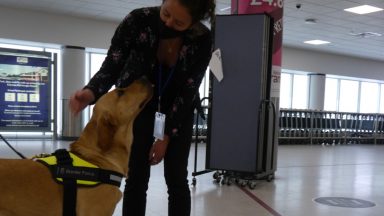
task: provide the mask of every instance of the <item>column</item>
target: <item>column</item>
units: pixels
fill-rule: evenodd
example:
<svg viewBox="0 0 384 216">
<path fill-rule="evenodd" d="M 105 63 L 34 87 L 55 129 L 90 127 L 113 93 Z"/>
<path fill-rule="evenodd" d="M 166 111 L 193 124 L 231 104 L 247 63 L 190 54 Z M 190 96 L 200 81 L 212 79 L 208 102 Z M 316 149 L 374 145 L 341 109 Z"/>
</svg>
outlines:
<svg viewBox="0 0 384 216">
<path fill-rule="evenodd" d="M 325 86 L 325 78 L 326 78 L 325 74 L 312 73 L 314 74 L 309 74 L 309 109 L 316 110 L 324 110 L 324 104 Z"/>
<path fill-rule="evenodd" d="M 66 140 L 73 140 L 78 138 L 83 128 L 83 118 L 82 113 L 75 117 L 70 111 L 69 106 L 69 99 L 72 94 L 77 90 L 82 88 L 85 84 L 85 75 L 86 71 L 85 58 L 85 47 L 69 46 L 63 46 L 62 49 L 62 72 L 61 87 L 62 93 L 61 97 L 62 107 L 62 128 L 60 138 Z"/>
</svg>

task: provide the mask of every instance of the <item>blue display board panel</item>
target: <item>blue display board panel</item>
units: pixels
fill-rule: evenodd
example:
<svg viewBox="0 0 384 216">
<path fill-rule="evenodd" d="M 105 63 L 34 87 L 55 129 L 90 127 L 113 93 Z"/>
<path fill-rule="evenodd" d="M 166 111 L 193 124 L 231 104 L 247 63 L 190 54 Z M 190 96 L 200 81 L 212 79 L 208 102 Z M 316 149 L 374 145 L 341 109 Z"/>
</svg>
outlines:
<svg viewBox="0 0 384 216">
<path fill-rule="evenodd" d="M 271 33 L 272 23 L 270 17 L 263 14 L 253 14 L 251 15 L 225 15 L 217 16 L 215 30 L 215 48 L 220 49 L 221 51 L 224 79 L 220 82 L 213 78 L 211 96 L 212 100 L 210 108 L 209 119 L 209 125 L 207 145 L 207 158 L 206 167 L 209 169 L 239 171 L 256 173 L 260 171 L 263 161 L 261 157 L 263 154 L 263 134 L 259 133 L 263 131 L 264 118 L 260 118 L 260 114 L 259 110 L 261 102 L 269 99 L 270 84 L 269 86 L 271 74 L 270 69 L 271 61 Z"/>
</svg>

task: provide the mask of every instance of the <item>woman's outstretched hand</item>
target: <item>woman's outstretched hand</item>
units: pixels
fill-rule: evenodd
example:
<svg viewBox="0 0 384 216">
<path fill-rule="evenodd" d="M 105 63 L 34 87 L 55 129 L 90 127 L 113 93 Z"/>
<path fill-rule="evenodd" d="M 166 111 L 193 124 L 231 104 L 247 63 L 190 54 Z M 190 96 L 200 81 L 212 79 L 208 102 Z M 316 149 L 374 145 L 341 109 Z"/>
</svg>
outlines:
<svg viewBox="0 0 384 216">
<path fill-rule="evenodd" d="M 93 101 L 95 100 L 95 97 L 93 93 L 90 89 L 84 89 L 76 91 L 73 95 L 70 96 L 69 107 L 71 112 L 75 115 L 76 115 L 81 111 L 88 105 Z"/>
</svg>

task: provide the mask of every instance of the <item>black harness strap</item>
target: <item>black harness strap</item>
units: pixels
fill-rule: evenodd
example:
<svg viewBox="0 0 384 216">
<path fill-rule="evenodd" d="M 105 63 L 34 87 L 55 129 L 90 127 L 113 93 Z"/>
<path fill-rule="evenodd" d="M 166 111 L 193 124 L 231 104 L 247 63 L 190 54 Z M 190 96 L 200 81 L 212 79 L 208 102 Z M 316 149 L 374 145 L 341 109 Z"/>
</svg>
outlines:
<svg viewBox="0 0 384 216">
<path fill-rule="evenodd" d="M 76 212 L 77 192 L 77 188 L 76 179 L 70 178 L 65 178 L 64 176 L 63 181 L 63 216 L 76 216 Z M 52 155 L 55 155 L 57 159 L 57 172 L 56 174 L 58 175 L 63 172 L 65 172 L 66 168 L 71 167 L 72 167 L 72 163 L 73 161 L 71 157 L 70 156 L 68 151 L 64 149 L 60 149 L 55 151 L 56 152 Z"/>
</svg>

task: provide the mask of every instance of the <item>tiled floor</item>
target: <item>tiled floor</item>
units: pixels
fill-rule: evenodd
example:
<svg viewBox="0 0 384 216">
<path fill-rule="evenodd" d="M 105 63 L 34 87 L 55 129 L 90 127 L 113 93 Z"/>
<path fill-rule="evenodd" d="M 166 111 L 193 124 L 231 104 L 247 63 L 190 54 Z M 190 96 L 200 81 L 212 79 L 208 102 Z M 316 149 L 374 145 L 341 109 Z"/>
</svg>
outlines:
<svg viewBox="0 0 384 216">
<path fill-rule="evenodd" d="M 384 145 L 351 145 L 325 146 L 287 145 L 278 147 L 278 167 L 275 180 L 271 182 L 258 181 L 255 189 L 243 188 L 234 185 L 230 186 L 214 183 L 211 173 L 198 176 L 196 188 L 191 186 L 192 202 L 192 216 L 324 216 L 382 216 L 384 211 Z M 167 216 L 167 196 L 165 184 L 162 175 L 162 164 L 153 167 L 148 194 L 147 216 Z M 68 142 L 60 141 L 25 141 L 9 140 L 19 151 L 26 155 L 31 155 L 43 152 L 51 152 L 58 148 L 68 147 Z M 319 204 L 312 200 L 318 197 L 340 197 L 355 198 L 373 202 L 376 206 L 368 208 L 357 208 L 335 207 Z M 0 141 L 0 158 L 18 158 L 4 143 Z M 201 143 L 198 148 L 199 156 L 198 170 L 203 170 L 205 146 Z M 190 172 L 193 172 L 193 160 L 194 152 L 192 147 L 190 159 Z M 114 216 L 121 216 L 121 201 L 115 212 Z"/>
</svg>

